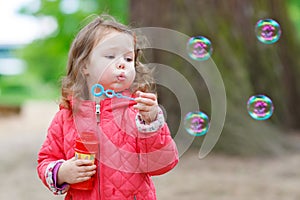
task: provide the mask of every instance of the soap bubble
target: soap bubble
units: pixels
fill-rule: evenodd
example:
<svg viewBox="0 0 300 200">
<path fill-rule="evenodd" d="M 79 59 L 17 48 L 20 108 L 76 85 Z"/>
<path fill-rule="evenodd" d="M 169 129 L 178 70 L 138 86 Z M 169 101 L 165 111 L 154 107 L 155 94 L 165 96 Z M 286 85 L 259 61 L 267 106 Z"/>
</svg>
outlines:
<svg viewBox="0 0 300 200">
<path fill-rule="evenodd" d="M 247 109 L 249 114 L 253 119 L 258 120 L 265 120 L 271 117 L 273 113 L 274 109 L 273 104 L 270 98 L 264 95 L 256 95 L 250 97 L 247 103 Z"/>
<path fill-rule="evenodd" d="M 202 36 L 195 36 L 197 37 L 192 37 L 188 40 L 187 45 L 187 51 L 189 56 L 193 59 L 199 61 L 203 61 L 209 59 L 211 55 L 213 50 L 210 40 Z"/>
<path fill-rule="evenodd" d="M 264 43 L 265 44 L 272 44 L 278 41 L 281 35 L 281 29 L 279 23 L 272 19 L 265 19 L 263 20 L 259 20 L 256 25 L 255 32 L 256 32 L 256 36 L 260 42 Z"/>
<path fill-rule="evenodd" d="M 208 116 L 204 113 L 199 111 L 194 111 L 196 112 L 190 112 L 185 116 L 184 123 L 185 128 L 188 133 L 194 136 L 201 136 L 206 134 L 209 128 L 209 120 Z"/>
</svg>

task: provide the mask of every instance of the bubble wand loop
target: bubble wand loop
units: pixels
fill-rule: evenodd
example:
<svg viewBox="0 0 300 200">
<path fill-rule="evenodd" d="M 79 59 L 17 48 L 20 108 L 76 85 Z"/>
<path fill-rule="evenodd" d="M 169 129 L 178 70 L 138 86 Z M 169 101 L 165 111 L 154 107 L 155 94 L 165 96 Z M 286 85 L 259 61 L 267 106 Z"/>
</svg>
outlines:
<svg viewBox="0 0 300 200">
<path fill-rule="evenodd" d="M 103 93 L 106 97 L 111 98 L 115 97 L 120 98 L 128 99 L 130 100 L 134 100 L 134 98 L 127 96 L 122 95 L 121 93 L 117 93 L 113 90 L 109 89 L 105 90 L 103 86 L 100 84 L 94 84 L 91 89 L 91 92 L 95 97 L 99 97 L 103 95 Z M 101 91 L 97 93 L 96 90 L 98 87 L 100 90 Z"/>
</svg>

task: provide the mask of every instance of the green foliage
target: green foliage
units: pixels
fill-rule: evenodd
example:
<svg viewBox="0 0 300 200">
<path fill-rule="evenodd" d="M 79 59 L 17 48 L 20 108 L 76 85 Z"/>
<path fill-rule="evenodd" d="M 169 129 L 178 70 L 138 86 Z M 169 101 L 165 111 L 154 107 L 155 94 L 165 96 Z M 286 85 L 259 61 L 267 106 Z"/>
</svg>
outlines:
<svg viewBox="0 0 300 200">
<path fill-rule="evenodd" d="M 0 76 L 0 94 L 1 98 L 0 100 L 0 104 L 5 105 L 21 105 L 25 100 L 30 99 L 42 99 L 46 98 L 57 99 L 57 94 L 56 90 L 54 90 L 53 86 L 49 84 L 41 84 L 42 82 L 41 80 L 37 78 L 34 74 L 26 73 L 25 74 L 12 76 Z"/>
<path fill-rule="evenodd" d="M 294 26 L 296 29 L 298 33 L 300 32 L 300 1 L 298 0 L 288 0 L 288 11 L 289 11 L 288 13 L 290 18 L 294 24 Z M 300 34 L 298 34 L 296 34 L 298 38 L 299 41 L 300 39 Z"/>
<path fill-rule="evenodd" d="M 0 104 L 19 105 L 24 101 L 28 99 L 39 99 L 44 98 L 57 99 L 60 91 L 59 87 L 61 78 L 65 73 L 65 68 L 67 61 L 68 53 L 72 40 L 83 25 L 87 18 L 92 15 L 98 15 L 104 13 L 112 15 L 118 20 L 123 23 L 128 23 L 128 1 L 108 0 L 35 0 L 30 4 L 26 5 L 18 11 L 24 15 L 28 15 L 45 22 L 43 26 L 52 29 L 52 32 L 41 36 L 31 43 L 13 53 L 12 57 L 18 57 L 24 60 L 27 65 L 27 70 L 23 75 L 9 76 L 0 76 Z M 78 2 L 77 9 L 69 9 Z"/>
</svg>

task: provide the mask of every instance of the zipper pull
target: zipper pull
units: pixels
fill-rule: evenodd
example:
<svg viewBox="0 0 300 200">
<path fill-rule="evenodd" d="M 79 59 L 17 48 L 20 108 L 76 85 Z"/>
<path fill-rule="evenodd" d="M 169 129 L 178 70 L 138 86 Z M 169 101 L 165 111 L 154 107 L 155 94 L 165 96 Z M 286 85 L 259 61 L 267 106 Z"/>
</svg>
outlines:
<svg viewBox="0 0 300 200">
<path fill-rule="evenodd" d="M 100 104 L 98 103 L 96 103 L 96 108 L 95 115 L 96 113 L 97 122 L 100 122 Z"/>
</svg>

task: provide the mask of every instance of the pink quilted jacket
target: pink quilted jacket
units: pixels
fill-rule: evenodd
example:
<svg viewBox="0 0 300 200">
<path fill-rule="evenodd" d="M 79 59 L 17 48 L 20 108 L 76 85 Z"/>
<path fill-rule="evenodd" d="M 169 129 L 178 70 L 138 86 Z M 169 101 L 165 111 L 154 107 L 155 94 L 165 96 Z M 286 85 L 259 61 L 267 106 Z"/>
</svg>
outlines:
<svg viewBox="0 0 300 200">
<path fill-rule="evenodd" d="M 56 188 L 55 183 L 47 182 L 47 172 L 52 177 L 52 166 L 59 160 L 67 160 L 74 157 L 74 150 L 75 140 L 79 133 L 83 131 L 92 131 L 98 134 L 100 146 L 96 161 L 97 169 L 95 185 L 93 189 L 88 191 L 77 190 L 72 188 L 68 189 L 65 199 L 70 200 L 131 200 L 156 200 L 154 184 L 151 180 L 151 176 L 165 173 L 172 169 L 178 162 L 178 155 L 176 146 L 170 135 L 167 125 L 163 122 L 156 131 L 154 126 L 143 129 L 143 123 L 139 122 L 137 111 L 132 108 L 135 102 L 124 99 L 114 98 L 108 98 L 100 102 L 100 122 L 97 124 L 96 107 L 95 101 L 84 101 L 78 104 L 78 109 L 74 112 L 68 109 L 60 108 L 49 127 L 46 139 L 42 146 L 38 155 L 38 166 L 37 168 L 39 176 L 45 185 L 49 188 Z M 62 194 L 63 192 L 57 189 L 55 194 Z"/>
</svg>

